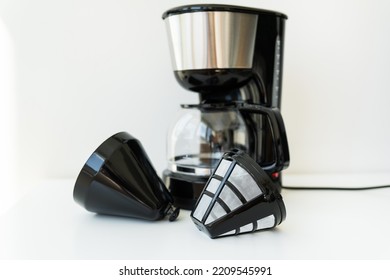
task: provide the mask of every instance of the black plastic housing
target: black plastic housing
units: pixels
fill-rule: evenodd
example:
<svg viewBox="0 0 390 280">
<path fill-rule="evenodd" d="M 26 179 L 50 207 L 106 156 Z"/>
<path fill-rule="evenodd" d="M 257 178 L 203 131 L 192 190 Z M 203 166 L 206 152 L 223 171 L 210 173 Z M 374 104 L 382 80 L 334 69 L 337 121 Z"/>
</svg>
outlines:
<svg viewBox="0 0 390 280">
<path fill-rule="evenodd" d="M 169 213 L 173 211 L 172 207 L 173 199 L 162 181 L 156 173 L 149 159 L 140 142 L 129 134 L 125 132 L 120 132 L 109 138 L 99 146 L 89 158 L 83 167 L 75 183 L 73 195 L 75 201 L 89 211 L 97 213 L 137 218 L 149 220 L 158 220 L 163 218 Z"/>
</svg>

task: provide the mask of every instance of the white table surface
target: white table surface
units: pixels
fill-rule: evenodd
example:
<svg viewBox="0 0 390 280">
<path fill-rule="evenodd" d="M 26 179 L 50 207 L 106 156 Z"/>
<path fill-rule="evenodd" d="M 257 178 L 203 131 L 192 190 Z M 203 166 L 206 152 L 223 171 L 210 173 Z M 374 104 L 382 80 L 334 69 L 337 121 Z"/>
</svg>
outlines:
<svg viewBox="0 0 390 280">
<path fill-rule="evenodd" d="M 287 219 L 275 229 L 266 231 L 216 239 L 211 239 L 197 229 L 190 219 L 188 211 L 182 211 L 177 222 L 161 221 L 155 222 L 93 214 L 85 210 L 73 201 L 72 195 L 74 180 L 57 180 L 44 182 L 7 212 L 0 217 L 0 259 L 276 259 L 390 259 L 390 188 L 359 191 L 291 190 L 283 190 L 282 194 L 287 208 Z"/>
</svg>

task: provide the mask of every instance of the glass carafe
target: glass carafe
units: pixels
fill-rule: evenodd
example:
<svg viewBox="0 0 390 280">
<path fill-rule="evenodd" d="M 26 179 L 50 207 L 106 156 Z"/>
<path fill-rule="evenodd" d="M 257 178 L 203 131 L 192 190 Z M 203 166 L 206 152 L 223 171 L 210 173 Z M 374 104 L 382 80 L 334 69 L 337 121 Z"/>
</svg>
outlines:
<svg viewBox="0 0 390 280">
<path fill-rule="evenodd" d="M 214 106 L 196 105 L 183 105 L 182 110 L 176 122 L 169 132 L 170 138 L 168 142 L 168 168 L 173 172 L 199 176 L 209 176 L 215 168 L 222 155 L 233 148 L 237 148 L 248 152 L 250 144 L 249 135 L 250 131 L 242 116 L 239 112 L 236 107 L 223 105 Z"/>
<path fill-rule="evenodd" d="M 286 134 L 282 118 L 277 108 L 270 108 L 252 104 L 234 102 L 219 104 L 207 103 L 195 105 L 182 105 L 182 110 L 177 120 L 170 130 L 168 141 L 168 167 L 164 172 L 163 177 L 174 198 L 176 206 L 186 209 L 192 209 L 207 180 L 214 170 L 219 160 L 224 153 L 233 149 L 238 149 L 244 151 L 250 156 L 271 176 L 285 168 L 289 163 L 289 155 Z"/>
</svg>

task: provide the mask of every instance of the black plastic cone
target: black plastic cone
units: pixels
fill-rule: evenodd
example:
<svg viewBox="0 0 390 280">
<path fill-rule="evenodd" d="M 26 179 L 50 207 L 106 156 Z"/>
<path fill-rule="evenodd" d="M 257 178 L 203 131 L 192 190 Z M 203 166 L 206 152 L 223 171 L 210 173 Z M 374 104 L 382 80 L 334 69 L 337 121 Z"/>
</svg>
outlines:
<svg viewBox="0 0 390 280">
<path fill-rule="evenodd" d="M 131 217 L 149 220 L 157 220 L 161 219 L 173 211 L 172 205 L 173 201 L 172 197 L 163 183 L 156 173 L 149 159 L 140 142 L 129 134 L 125 132 L 121 132 L 114 135 L 101 144 L 89 158 L 82 169 L 76 181 L 73 194 L 74 200 L 89 211 L 96 213 Z"/>
</svg>

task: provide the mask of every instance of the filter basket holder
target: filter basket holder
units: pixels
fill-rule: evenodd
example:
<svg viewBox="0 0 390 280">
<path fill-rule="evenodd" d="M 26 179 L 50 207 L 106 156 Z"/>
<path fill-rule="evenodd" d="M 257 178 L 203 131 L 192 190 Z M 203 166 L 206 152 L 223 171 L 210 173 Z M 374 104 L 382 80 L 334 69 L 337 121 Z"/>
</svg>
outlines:
<svg viewBox="0 0 390 280">
<path fill-rule="evenodd" d="M 75 183 L 73 195 L 75 201 L 89 211 L 97 213 L 138 218 L 148 220 L 158 220 L 163 218 L 168 215 L 172 221 L 176 219 L 179 210 L 173 207 L 173 198 L 161 180 L 156 173 L 149 159 L 140 142 L 129 134 L 125 132 L 121 132 L 112 136 L 100 145 L 89 158 L 83 167 Z"/>
</svg>

